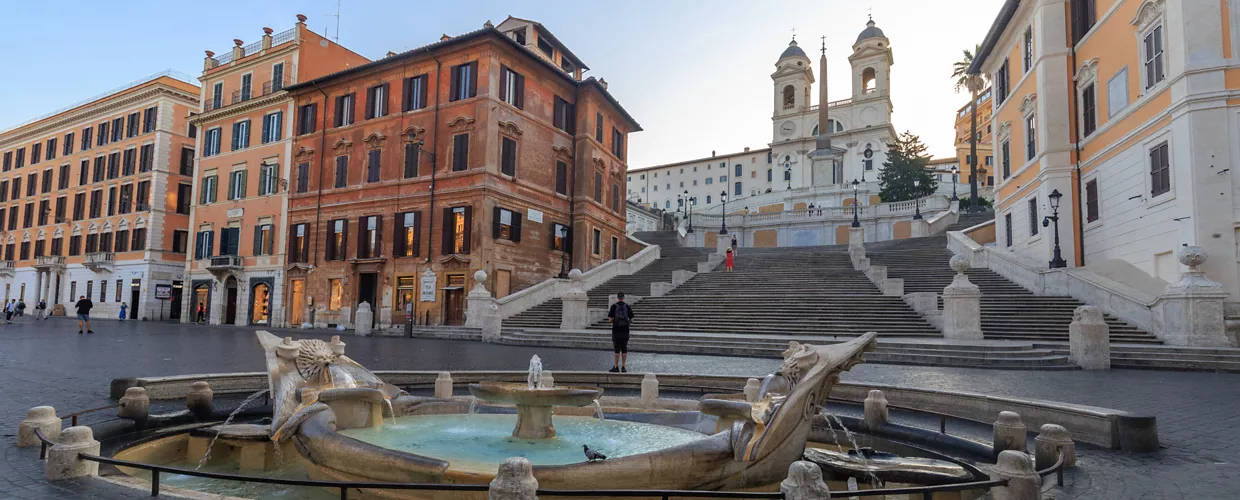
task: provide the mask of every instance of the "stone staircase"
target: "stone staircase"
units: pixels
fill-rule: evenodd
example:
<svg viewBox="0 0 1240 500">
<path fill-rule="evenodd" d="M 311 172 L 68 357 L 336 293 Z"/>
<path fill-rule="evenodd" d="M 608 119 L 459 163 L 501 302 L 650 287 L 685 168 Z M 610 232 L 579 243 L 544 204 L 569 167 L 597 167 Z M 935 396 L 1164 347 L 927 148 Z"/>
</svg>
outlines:
<svg viewBox="0 0 1240 500">
<path fill-rule="evenodd" d="M 660 259 L 631 275 L 618 276 L 588 291 L 589 298 L 588 308 L 609 308 L 609 296 L 621 292 L 633 297 L 644 297 L 650 294 L 650 284 L 656 282 L 670 282 L 674 270 L 696 271 L 698 263 L 707 261 L 711 251 L 703 248 L 689 248 L 681 247 L 676 232 L 643 232 L 633 235 L 637 238 L 650 244 L 660 246 Z M 563 302 L 557 297 L 503 321 L 504 328 L 560 328 Z"/>
</svg>

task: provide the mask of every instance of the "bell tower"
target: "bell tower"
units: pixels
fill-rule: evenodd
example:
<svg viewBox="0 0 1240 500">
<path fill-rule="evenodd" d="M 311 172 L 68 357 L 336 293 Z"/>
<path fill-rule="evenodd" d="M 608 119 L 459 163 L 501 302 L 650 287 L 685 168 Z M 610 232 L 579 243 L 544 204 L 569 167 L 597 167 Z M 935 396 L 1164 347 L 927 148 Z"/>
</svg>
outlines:
<svg viewBox="0 0 1240 500">
<path fill-rule="evenodd" d="M 890 69 L 893 62 L 892 53 L 889 42 L 882 30 L 877 27 L 871 18 L 866 24 L 866 28 L 861 32 L 853 46 L 853 52 L 849 59 L 853 72 L 852 83 L 854 101 L 878 97 L 890 97 Z"/>
<path fill-rule="evenodd" d="M 776 70 L 771 76 L 773 83 L 773 119 L 804 112 L 810 108 L 810 89 L 815 80 L 810 67 L 810 60 L 802 49 L 798 47 L 797 43 L 794 38 L 780 56 L 776 63 Z"/>
</svg>

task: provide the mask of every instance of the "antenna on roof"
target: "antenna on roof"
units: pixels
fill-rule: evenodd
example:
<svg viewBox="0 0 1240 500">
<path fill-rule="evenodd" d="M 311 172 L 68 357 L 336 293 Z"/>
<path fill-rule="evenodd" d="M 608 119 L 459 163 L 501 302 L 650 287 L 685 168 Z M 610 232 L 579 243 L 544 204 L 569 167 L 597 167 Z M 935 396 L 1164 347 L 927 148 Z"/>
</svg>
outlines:
<svg viewBox="0 0 1240 500">
<path fill-rule="evenodd" d="M 338 46 L 339 44 L 340 14 L 341 10 L 341 0 L 337 0 L 337 12 L 333 15 L 327 15 L 327 17 L 336 17 L 336 28 L 334 40 Z M 324 31 L 326 34 L 326 27 Z"/>
</svg>

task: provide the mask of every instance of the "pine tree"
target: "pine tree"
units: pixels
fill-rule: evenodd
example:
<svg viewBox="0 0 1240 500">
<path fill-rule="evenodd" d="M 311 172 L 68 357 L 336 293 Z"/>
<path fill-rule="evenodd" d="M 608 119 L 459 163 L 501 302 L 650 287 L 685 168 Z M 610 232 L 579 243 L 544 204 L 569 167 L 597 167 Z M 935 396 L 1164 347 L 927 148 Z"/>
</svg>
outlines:
<svg viewBox="0 0 1240 500">
<path fill-rule="evenodd" d="M 899 136 L 895 143 L 888 145 L 887 158 L 879 172 L 880 198 L 885 202 L 905 201 L 933 194 L 937 188 L 937 180 L 926 167 L 930 157 L 924 153 L 928 148 L 921 142 L 919 137 L 906 131 Z M 914 179 L 921 181 L 918 187 L 914 186 Z"/>
</svg>

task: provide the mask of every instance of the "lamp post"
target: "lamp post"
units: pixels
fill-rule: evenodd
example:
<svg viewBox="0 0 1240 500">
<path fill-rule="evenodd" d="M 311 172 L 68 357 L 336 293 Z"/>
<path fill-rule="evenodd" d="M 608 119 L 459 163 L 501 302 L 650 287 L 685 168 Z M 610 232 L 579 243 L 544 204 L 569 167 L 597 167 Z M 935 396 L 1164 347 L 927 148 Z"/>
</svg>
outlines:
<svg viewBox="0 0 1240 500">
<path fill-rule="evenodd" d="M 787 189 L 790 190 L 791 188 L 790 184 L 791 176 L 791 166 L 790 162 L 785 162 L 785 179 L 787 182 Z"/>
<path fill-rule="evenodd" d="M 922 220 L 923 218 L 920 213 L 919 206 L 920 191 L 919 193 L 920 180 L 915 178 L 913 182 L 915 189 L 915 213 L 912 219 L 915 220 Z"/>
<path fill-rule="evenodd" d="M 1062 257 L 1061 252 L 1058 222 L 1059 221 L 1058 212 L 1062 195 L 1056 188 L 1048 196 L 1052 211 L 1052 215 L 1044 217 L 1043 224 L 1044 227 L 1048 226 L 1050 222 L 1054 222 L 1054 238 L 1053 257 L 1049 264 L 1050 269 L 1066 267 L 1066 262 Z"/>
<path fill-rule="evenodd" d="M 959 170 L 957 166 L 952 166 L 951 171 L 953 186 L 953 193 L 950 201 L 958 201 L 959 199 L 957 195 L 957 179 Z"/>
<path fill-rule="evenodd" d="M 691 234 L 694 232 L 692 224 L 692 206 L 696 205 L 697 201 L 697 197 L 689 197 L 687 200 L 686 205 L 688 209 L 688 224 L 686 232 Z"/>
<path fill-rule="evenodd" d="M 858 200 L 859 192 L 859 188 L 860 182 L 855 178 L 851 185 L 854 187 L 854 202 L 853 219 L 851 227 L 856 228 L 860 228 L 861 226 L 859 222 L 858 210 L 859 198 Z"/>
<path fill-rule="evenodd" d="M 722 206 L 721 219 L 722 223 L 721 230 L 718 234 L 724 235 L 728 234 L 726 223 L 726 218 L 727 214 L 726 209 L 726 201 L 727 199 L 726 190 L 721 192 L 720 198 L 722 202 Z"/>
</svg>

